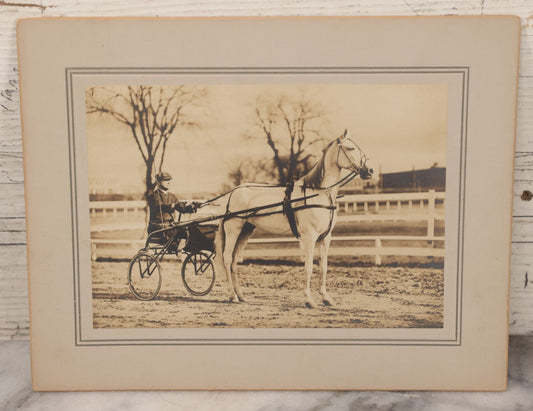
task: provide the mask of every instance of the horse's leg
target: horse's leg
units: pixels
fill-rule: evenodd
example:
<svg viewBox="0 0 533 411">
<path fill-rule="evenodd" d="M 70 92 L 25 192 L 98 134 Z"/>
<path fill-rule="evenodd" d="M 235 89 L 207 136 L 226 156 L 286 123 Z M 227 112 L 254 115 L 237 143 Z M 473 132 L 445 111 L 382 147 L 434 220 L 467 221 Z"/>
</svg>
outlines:
<svg viewBox="0 0 533 411">
<path fill-rule="evenodd" d="M 256 227 L 251 224 L 246 223 L 243 227 L 240 233 L 234 248 L 233 257 L 231 267 L 231 271 L 232 281 L 234 289 L 239 301 L 244 302 L 245 300 L 239 286 L 236 276 L 236 266 L 240 259 L 241 254 L 244 249 L 246 245 L 248 240 L 253 233 Z"/>
<path fill-rule="evenodd" d="M 234 262 L 233 262 L 235 247 L 238 240 L 244 224 L 243 220 L 237 219 L 229 219 L 224 223 L 225 237 L 225 246 L 223 252 L 223 263 L 227 274 L 228 286 L 230 294 L 230 301 L 241 302 L 239 295 L 237 293 L 236 277 L 232 270 L 234 266 Z"/>
<path fill-rule="evenodd" d="M 225 240 L 225 231 L 224 229 L 225 221 L 221 221 L 221 222 L 215 235 L 215 263 L 217 276 L 222 275 L 222 271 L 224 273 L 224 277 L 226 280 L 226 285 L 231 294 L 233 287 L 231 283 L 231 278 L 225 267 L 224 260 Z"/>
<path fill-rule="evenodd" d="M 305 305 L 309 308 L 315 308 L 318 306 L 313 299 L 311 293 L 311 287 L 310 287 L 313 268 L 313 262 L 314 252 L 316 240 L 316 236 L 307 235 L 301 237 L 301 242 L 304 253 L 304 258 L 306 279 L 304 289 L 304 295 L 306 299 Z"/>
<path fill-rule="evenodd" d="M 326 279 L 328 263 L 328 255 L 329 247 L 331 239 L 331 234 L 328 234 L 323 240 L 319 242 L 320 254 L 320 260 L 319 264 L 321 273 L 321 283 L 319 291 L 323 301 L 324 305 L 328 306 L 332 306 L 334 305 L 331 298 L 328 294 L 326 290 Z"/>
</svg>

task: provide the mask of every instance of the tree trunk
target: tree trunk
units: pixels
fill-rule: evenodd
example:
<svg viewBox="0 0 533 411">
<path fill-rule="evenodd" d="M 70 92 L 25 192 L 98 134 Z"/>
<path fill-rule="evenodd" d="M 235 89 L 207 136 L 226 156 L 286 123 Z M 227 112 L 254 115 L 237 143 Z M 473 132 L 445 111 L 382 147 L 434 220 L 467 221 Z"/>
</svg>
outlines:
<svg viewBox="0 0 533 411">
<path fill-rule="evenodd" d="M 152 179 L 153 163 L 153 159 L 149 158 L 146 162 L 145 186 L 145 199 L 148 199 L 148 196 L 154 185 Z"/>
<path fill-rule="evenodd" d="M 144 199 L 146 200 L 145 215 L 145 228 L 141 238 L 144 238 L 145 234 L 148 230 L 150 221 L 149 214 L 148 202 L 148 198 L 153 188 L 152 174 L 153 166 L 153 159 L 149 159 L 145 162 L 146 166 L 145 183 L 145 188 Z"/>
</svg>

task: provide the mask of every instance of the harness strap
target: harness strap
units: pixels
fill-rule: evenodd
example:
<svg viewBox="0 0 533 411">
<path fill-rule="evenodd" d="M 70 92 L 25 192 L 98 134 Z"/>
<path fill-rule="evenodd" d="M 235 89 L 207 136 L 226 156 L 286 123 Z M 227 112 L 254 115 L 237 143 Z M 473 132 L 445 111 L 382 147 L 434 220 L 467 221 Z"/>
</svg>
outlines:
<svg viewBox="0 0 533 411">
<path fill-rule="evenodd" d="M 316 204 L 311 204 L 309 205 L 304 205 L 297 207 L 292 208 L 293 211 L 298 211 L 304 209 L 315 208 L 319 208 L 331 210 L 336 210 L 337 207 L 335 206 L 331 206 Z"/>
<path fill-rule="evenodd" d="M 328 190 L 326 190 L 332 208 L 330 208 L 330 217 L 328 227 L 318 238 L 317 241 L 321 241 L 329 234 L 332 229 L 335 210 L 336 210 L 336 206 L 334 206 L 334 200 L 332 197 L 331 192 Z"/>
<path fill-rule="evenodd" d="M 297 228 L 297 224 L 294 212 L 294 208 L 292 207 L 291 200 L 291 195 L 294 188 L 294 180 L 287 184 L 285 192 L 285 196 L 283 202 L 283 214 L 287 217 L 291 230 L 293 234 L 296 238 L 301 238 Z"/>
<path fill-rule="evenodd" d="M 224 219 L 236 218 L 245 219 L 252 217 L 264 217 L 279 214 L 284 212 L 281 210 L 265 212 L 261 212 L 260 213 L 261 209 L 255 210 L 246 211 L 246 214 L 240 215 L 235 213 L 231 213 L 227 218 L 224 214 Z M 336 210 L 336 206 L 331 206 L 316 204 L 312 204 L 307 206 L 303 205 L 298 207 L 291 208 L 294 210 L 292 211 L 297 211 L 312 208 L 318 208 L 327 209 L 332 211 Z"/>
</svg>

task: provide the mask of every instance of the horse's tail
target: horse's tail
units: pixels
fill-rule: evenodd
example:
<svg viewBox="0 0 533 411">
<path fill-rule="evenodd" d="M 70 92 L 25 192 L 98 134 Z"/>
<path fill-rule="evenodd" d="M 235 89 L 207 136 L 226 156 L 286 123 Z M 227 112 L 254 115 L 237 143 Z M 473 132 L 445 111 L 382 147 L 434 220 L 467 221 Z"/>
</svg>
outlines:
<svg viewBox="0 0 533 411">
<path fill-rule="evenodd" d="M 223 279 L 224 277 L 229 287 L 231 283 L 231 273 L 227 272 L 226 267 L 226 261 L 224 261 L 224 253 L 226 245 L 226 235 L 224 225 L 226 219 L 224 215 L 220 220 L 218 228 L 215 235 L 215 256 L 214 260 L 216 273 L 219 275 L 224 274 Z M 216 206 L 220 207 L 226 215 L 229 213 L 229 204 L 233 193 L 237 187 L 232 190 L 216 198 L 217 202 Z"/>
<path fill-rule="evenodd" d="M 217 276 L 223 275 L 222 277 L 227 280 L 227 275 L 224 260 L 225 238 L 224 221 L 223 217 L 220 221 L 218 228 L 215 235 L 215 255 L 214 259 Z"/>
</svg>

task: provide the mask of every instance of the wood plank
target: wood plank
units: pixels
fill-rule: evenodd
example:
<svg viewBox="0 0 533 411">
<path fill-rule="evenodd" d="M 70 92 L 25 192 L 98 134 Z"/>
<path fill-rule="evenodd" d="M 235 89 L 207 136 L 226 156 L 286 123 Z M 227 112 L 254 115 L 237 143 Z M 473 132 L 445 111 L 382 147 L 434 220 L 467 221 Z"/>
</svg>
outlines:
<svg viewBox="0 0 533 411">
<path fill-rule="evenodd" d="M 24 217 L 25 213 L 24 198 L 24 185 L 19 183 L 0 183 L 0 218 L 13 218 Z"/>
<path fill-rule="evenodd" d="M 533 181 L 515 181 L 513 188 L 513 216 L 518 217 L 533 216 L 533 200 L 522 200 L 522 197 L 527 190 L 533 193 Z"/>
<path fill-rule="evenodd" d="M 531 284 L 524 288 L 525 274 L 530 268 L 533 252 L 531 244 L 522 242 L 532 240 L 533 228 L 529 218 L 533 215 L 533 201 L 526 202 L 520 199 L 523 190 L 533 191 L 533 58 L 533 0 L 451 0 L 411 0 L 407 1 L 381 0 L 373 2 L 336 0 L 305 2 L 298 0 L 262 0 L 258 1 L 238 0 L 231 1 L 213 0 L 198 1 L 194 0 L 158 0 L 150 2 L 143 0 L 120 0 L 113 2 L 106 0 L 82 0 L 74 3 L 69 0 L 43 0 L 40 5 L 30 0 L 20 0 L 15 3 L 24 3 L 31 6 L 21 7 L 0 5 L 0 124 L 0 231 L 0 243 L 23 242 L 22 227 L 24 220 L 24 206 L 22 185 L 16 183 L 22 180 L 20 127 L 15 30 L 15 20 L 24 17 L 49 16 L 109 16 L 113 15 L 130 16 L 175 16 L 322 15 L 379 15 L 514 14 L 522 17 L 522 33 L 517 130 L 517 156 L 514 215 L 522 217 L 515 217 L 513 228 L 513 259 L 511 285 L 511 334 L 526 334 L 533 331 L 533 312 L 530 293 L 533 288 Z M 20 296 L 26 295 L 25 273 L 24 246 L 0 246 L 0 279 L 3 290 L 15 298 L 6 309 L 0 304 L 0 339 L 9 338 L 13 335 L 27 335 L 27 303 Z M 11 310 L 8 319 L 4 313 L 5 309 Z M 10 281 L 8 288 L 5 281 Z"/>
<path fill-rule="evenodd" d="M 25 222 L 25 218 L 0 218 L 0 245 L 19 244 L 26 244 Z"/>
<path fill-rule="evenodd" d="M 520 243 L 529 242 L 533 242 L 533 153 L 516 153 L 515 170 L 515 181 L 513 187 L 513 228 L 512 241 Z"/>
<path fill-rule="evenodd" d="M 515 174 L 514 179 L 518 182 L 528 183 L 533 187 L 533 152 L 523 151 L 517 151 L 515 154 Z M 533 121 L 533 110 L 530 114 Z"/>
<path fill-rule="evenodd" d="M 522 74 L 519 79 L 518 103 L 517 112 L 517 125 L 516 148 L 516 152 L 522 152 L 533 151 L 533 137 L 531 132 L 533 129 L 533 72 L 529 75 Z M 520 57 L 523 58 L 523 52 Z"/>
<path fill-rule="evenodd" d="M 513 243 L 522 243 L 529 242 L 533 243 L 533 216 L 528 216 L 524 217 L 517 217 L 513 218 L 512 235 L 512 239 Z"/>
<path fill-rule="evenodd" d="M 12 152 L 0 152 L 0 184 L 4 183 L 16 183 L 20 184 L 23 183 L 23 172 L 22 157 L 22 153 Z"/>
<path fill-rule="evenodd" d="M 510 306 L 509 310 L 510 314 L 510 334 L 531 334 L 533 331 L 533 300 L 533 244 L 529 243 L 527 244 L 513 244 L 512 262 L 511 269 L 510 300 Z M 526 273 L 527 275 L 527 283 L 526 280 Z"/>
<path fill-rule="evenodd" d="M 30 7 L 16 7 L 4 5 L 0 5 L 0 28 L 1 32 L 0 41 L 0 125 L 0 153 L 4 153 L 20 155 L 22 151 L 20 122 L 18 73 L 17 69 L 16 26 L 17 19 L 27 17 L 36 17 L 41 15 L 41 10 Z"/>
<path fill-rule="evenodd" d="M 17 18 L 40 16 L 41 12 L 28 7 L 20 7 L 0 6 L 0 29 L 2 34 L 0 38 L 0 125 L 0 195 L 0 340 L 29 338 L 29 320 L 27 284 L 26 245 L 8 245 L 5 243 L 18 244 L 25 243 L 24 198 L 22 180 L 22 152 L 18 84 L 15 26 Z"/>
<path fill-rule="evenodd" d="M 0 245 L 0 340 L 21 338 L 26 339 L 29 335 L 29 315 L 27 285 L 27 274 L 26 249 L 25 245 Z"/>
</svg>

